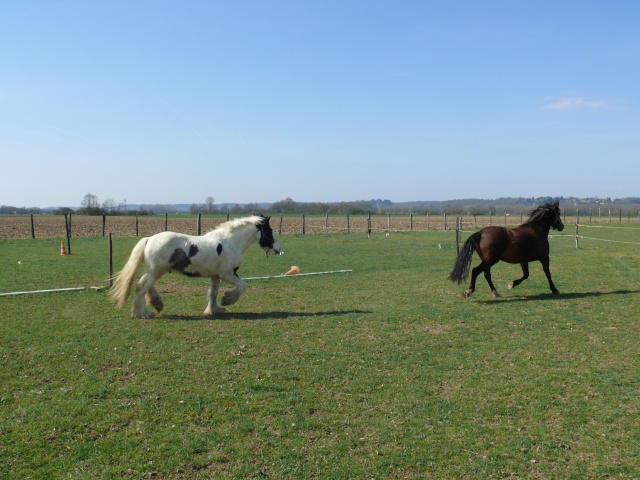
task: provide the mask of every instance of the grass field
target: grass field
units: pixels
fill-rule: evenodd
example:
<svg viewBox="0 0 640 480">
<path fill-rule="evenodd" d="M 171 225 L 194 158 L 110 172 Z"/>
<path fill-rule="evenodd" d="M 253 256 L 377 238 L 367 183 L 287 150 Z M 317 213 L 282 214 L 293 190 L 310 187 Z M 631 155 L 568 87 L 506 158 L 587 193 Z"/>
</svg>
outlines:
<svg viewBox="0 0 640 480">
<path fill-rule="evenodd" d="M 464 288 L 446 280 L 456 255 L 454 231 L 353 235 L 280 236 L 285 256 L 268 258 L 256 247 L 251 248 L 239 272 L 244 277 L 277 275 L 298 264 L 302 273 L 352 268 L 352 273 L 249 281 L 249 289 L 228 314 L 212 320 L 203 317 L 207 281 L 168 274 L 157 285 L 165 300 L 165 311 L 153 321 L 130 318 L 130 300 L 122 311 L 113 308 L 105 290 L 0 297 L 0 478 L 313 478 L 326 479 L 367 478 L 638 478 L 640 467 L 640 354 L 638 350 L 640 298 L 640 228 L 635 226 L 584 233 L 623 244 L 583 239 L 578 250 L 572 237 L 551 238 L 551 271 L 561 296 L 551 295 L 539 264 L 532 265 L 530 279 L 510 292 L 505 285 L 520 275 L 519 267 L 501 263 L 493 269 L 493 278 L 503 297 L 494 300 L 483 278 L 470 300 L 461 298 Z M 0 292 L 106 285 L 108 267 L 105 238 L 74 239 L 72 256 L 59 257 L 59 239 L 0 240 Z M 114 239 L 114 266 L 120 269 L 137 239 Z"/>
</svg>

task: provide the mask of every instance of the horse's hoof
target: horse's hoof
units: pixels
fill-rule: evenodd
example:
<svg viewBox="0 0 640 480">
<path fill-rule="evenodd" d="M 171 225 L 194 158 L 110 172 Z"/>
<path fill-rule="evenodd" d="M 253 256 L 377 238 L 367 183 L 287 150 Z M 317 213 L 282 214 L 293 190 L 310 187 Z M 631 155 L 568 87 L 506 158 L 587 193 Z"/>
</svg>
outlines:
<svg viewBox="0 0 640 480">
<path fill-rule="evenodd" d="M 465 298 L 469 298 L 473 292 L 473 290 L 469 289 L 467 290 L 463 293 L 463 297 Z"/>
<path fill-rule="evenodd" d="M 227 312 L 227 309 L 222 307 L 216 306 L 212 312 L 208 307 L 204 312 L 204 315 L 213 317 L 214 316 L 218 314 L 223 314 Z"/>
<path fill-rule="evenodd" d="M 141 319 L 151 319 L 155 317 L 154 313 L 150 311 L 146 311 L 136 316 Z"/>
<path fill-rule="evenodd" d="M 514 288 L 515 284 L 514 286 L 514 282 L 510 282 L 508 285 L 508 289 L 510 290 Z"/>
<path fill-rule="evenodd" d="M 231 305 L 237 302 L 239 298 L 239 295 L 235 294 L 232 292 L 228 292 L 223 295 L 223 296 L 220 302 L 222 306 L 226 306 Z"/>
<path fill-rule="evenodd" d="M 555 290 L 552 290 L 552 293 L 555 295 L 559 295 L 560 293 L 557 289 L 553 289 Z"/>
<path fill-rule="evenodd" d="M 497 290 L 494 290 L 492 293 L 493 297 L 496 298 L 500 298 L 501 296 Z"/>
</svg>

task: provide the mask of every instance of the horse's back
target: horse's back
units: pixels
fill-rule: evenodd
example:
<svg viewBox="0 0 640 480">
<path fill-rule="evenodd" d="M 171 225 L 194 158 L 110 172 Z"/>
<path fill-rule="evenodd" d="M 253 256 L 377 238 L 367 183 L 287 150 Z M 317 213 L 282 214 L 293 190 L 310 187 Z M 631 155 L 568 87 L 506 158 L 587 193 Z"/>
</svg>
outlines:
<svg viewBox="0 0 640 480">
<path fill-rule="evenodd" d="M 478 246 L 479 251 L 478 254 L 483 257 L 489 262 L 501 260 L 510 263 L 520 263 L 538 260 L 540 255 L 544 255 L 545 249 L 548 255 L 548 243 L 545 237 L 541 242 L 533 229 L 526 225 L 522 225 L 512 229 L 496 226 L 486 227 L 481 230 L 481 239 Z"/>
<path fill-rule="evenodd" d="M 479 231 L 480 235 L 480 239 L 478 243 L 478 246 L 483 249 L 500 249 L 505 247 L 511 240 L 510 233 L 508 229 L 498 226 L 490 226 L 484 228 Z"/>
<path fill-rule="evenodd" d="M 178 245 L 183 246 L 196 243 L 196 239 L 199 237 L 168 231 L 164 231 L 151 236 L 148 241 L 145 253 L 148 253 L 160 251 L 164 249 L 175 249 Z"/>
</svg>

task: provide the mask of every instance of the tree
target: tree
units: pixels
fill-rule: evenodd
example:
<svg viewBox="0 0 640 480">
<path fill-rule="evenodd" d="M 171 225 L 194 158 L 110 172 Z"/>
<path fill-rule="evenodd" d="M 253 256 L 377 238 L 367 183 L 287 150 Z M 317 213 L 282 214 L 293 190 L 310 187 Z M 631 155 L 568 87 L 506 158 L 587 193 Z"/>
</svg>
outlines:
<svg viewBox="0 0 640 480">
<path fill-rule="evenodd" d="M 214 204 L 215 200 L 214 197 L 210 196 L 208 196 L 205 201 L 205 205 L 206 203 L 208 213 L 213 213 L 214 209 Z"/>
<path fill-rule="evenodd" d="M 88 215 L 101 215 L 105 211 L 100 207 L 98 197 L 95 195 L 89 193 L 84 196 L 84 198 L 81 203 L 81 207 L 78 211 L 78 213 Z"/>
<path fill-rule="evenodd" d="M 112 213 L 115 207 L 115 203 L 113 199 L 108 199 L 104 201 L 102 207 Z"/>
<path fill-rule="evenodd" d="M 97 196 L 89 193 L 87 193 L 81 203 L 81 207 L 88 210 L 98 208 L 99 206 L 99 201 Z"/>
</svg>

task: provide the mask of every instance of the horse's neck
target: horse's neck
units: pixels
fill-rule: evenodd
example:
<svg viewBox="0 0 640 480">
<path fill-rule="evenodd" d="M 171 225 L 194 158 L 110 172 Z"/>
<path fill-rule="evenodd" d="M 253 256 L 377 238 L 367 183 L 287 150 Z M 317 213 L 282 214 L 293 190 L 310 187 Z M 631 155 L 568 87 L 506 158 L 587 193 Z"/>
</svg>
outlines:
<svg viewBox="0 0 640 480">
<path fill-rule="evenodd" d="M 242 252 L 245 252 L 251 244 L 257 241 L 257 236 L 258 230 L 255 225 L 251 224 L 247 224 L 237 228 L 231 235 L 232 238 L 237 239 L 237 242 Z"/>
<path fill-rule="evenodd" d="M 535 229 L 545 235 L 549 235 L 548 234 L 551 229 L 551 225 L 544 221 L 539 221 L 537 222 L 532 222 L 532 223 L 535 227 Z"/>
</svg>

